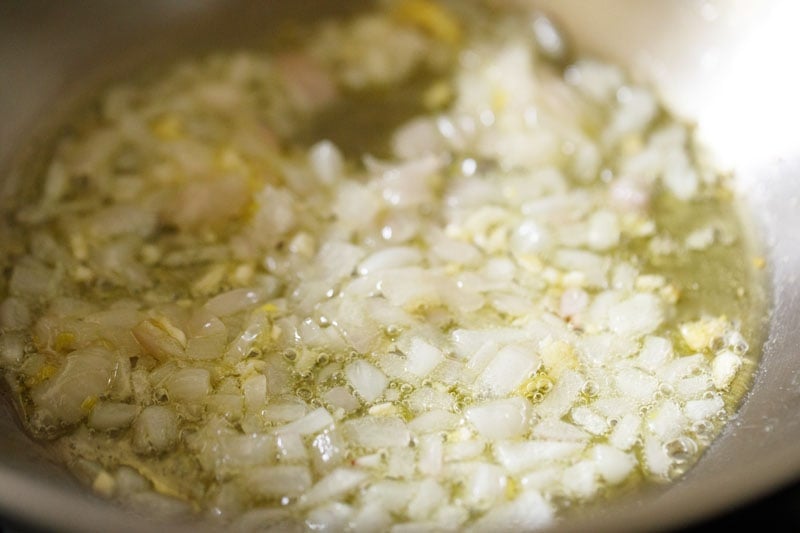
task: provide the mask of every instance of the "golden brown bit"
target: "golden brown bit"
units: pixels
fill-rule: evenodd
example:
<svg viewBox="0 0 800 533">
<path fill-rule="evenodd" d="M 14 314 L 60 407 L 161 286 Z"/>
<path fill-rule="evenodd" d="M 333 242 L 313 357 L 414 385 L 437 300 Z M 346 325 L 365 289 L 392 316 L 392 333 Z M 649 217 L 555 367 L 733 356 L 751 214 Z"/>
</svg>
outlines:
<svg viewBox="0 0 800 533">
<path fill-rule="evenodd" d="M 175 140 L 181 137 L 183 133 L 183 127 L 180 118 L 174 114 L 166 114 L 155 120 L 151 125 L 151 130 L 156 137 L 163 141 Z"/>
<path fill-rule="evenodd" d="M 626 155 L 633 155 L 641 151 L 644 147 L 644 143 L 640 134 L 627 136 L 622 142 L 622 152 Z"/>
<path fill-rule="evenodd" d="M 116 485 L 114 478 L 107 471 L 101 471 L 92 483 L 92 489 L 97 493 L 104 497 L 109 498 L 113 496 Z"/>
<path fill-rule="evenodd" d="M 521 488 L 517 482 L 514 478 L 508 477 L 506 482 L 505 493 L 505 497 L 509 500 L 514 499 L 519 493 Z"/>
<path fill-rule="evenodd" d="M 58 333 L 55 339 L 53 348 L 57 351 L 61 351 L 70 348 L 74 343 L 76 339 L 74 333 L 67 331 Z"/>
<path fill-rule="evenodd" d="M 200 295 L 211 295 L 218 291 L 221 283 L 227 271 L 227 264 L 214 264 L 192 285 L 192 293 Z"/>
<path fill-rule="evenodd" d="M 543 364 L 552 378 L 557 379 L 562 372 L 567 369 L 575 368 L 578 363 L 573 347 L 565 341 L 558 340 L 556 341 L 546 342 L 542 347 L 540 353 Z"/>
<path fill-rule="evenodd" d="M 742 298 L 746 295 L 746 291 L 745 288 L 740 286 L 741 287 L 737 287 L 736 292 L 736 294 L 738 298 Z"/>
<path fill-rule="evenodd" d="M 275 303 L 269 302 L 262 305 L 260 309 L 266 313 L 271 314 L 276 313 L 280 311 L 280 309 Z"/>
<path fill-rule="evenodd" d="M 160 317 L 153 319 L 148 319 L 141 322 L 136 326 L 132 330 L 133 335 L 145 353 L 147 353 L 160 360 L 165 360 L 169 358 L 181 358 L 184 354 L 187 340 L 184 333 L 179 329 L 170 323 L 166 317 Z"/>
<path fill-rule="evenodd" d="M 716 198 L 721 201 L 730 201 L 734 199 L 734 193 L 729 187 L 725 186 L 721 186 L 714 189 Z"/>
<path fill-rule="evenodd" d="M 91 411 L 98 401 L 98 398 L 95 396 L 87 396 L 81 404 L 81 409 L 86 412 Z"/>
<path fill-rule="evenodd" d="M 757 256 L 752 258 L 752 263 L 755 269 L 761 270 L 765 268 L 766 266 L 766 259 L 761 256 Z"/>
<path fill-rule="evenodd" d="M 243 156 L 243 155 L 231 146 L 224 146 L 219 148 L 215 154 L 215 163 L 220 170 L 229 171 L 237 171 L 247 176 L 252 170 Z"/>
<path fill-rule="evenodd" d="M 659 295 L 667 302 L 671 304 L 675 304 L 680 300 L 681 296 L 681 290 L 674 284 L 670 283 L 659 290 Z"/>
<path fill-rule="evenodd" d="M 687 345 L 693 350 L 700 351 L 708 349 L 712 347 L 714 340 L 722 337 L 727 326 L 727 322 L 725 317 L 715 317 L 713 318 L 705 318 L 696 321 L 685 323 L 680 326 L 680 331 L 683 338 Z"/>
<path fill-rule="evenodd" d="M 491 106 L 494 111 L 499 113 L 503 111 L 508 103 L 509 96 L 505 90 L 497 89 L 492 92 L 491 97 Z"/>
<path fill-rule="evenodd" d="M 37 374 L 26 380 L 26 385 L 30 387 L 47 380 L 54 376 L 57 373 L 58 369 L 56 366 L 49 364 L 45 364 L 38 372 Z"/>
<path fill-rule="evenodd" d="M 423 105 L 430 110 L 437 110 L 445 107 L 454 99 L 454 94 L 451 85 L 443 81 L 439 81 L 430 86 L 423 95 Z"/>
<path fill-rule="evenodd" d="M 419 27 L 436 38 L 450 45 L 457 45 L 462 39 L 462 30 L 455 17 L 443 7 L 428 0 L 403 0 L 395 9 L 393 15 L 399 21 Z"/>
<path fill-rule="evenodd" d="M 89 282 L 93 280 L 95 276 L 94 272 L 89 268 L 83 265 L 79 265 L 73 270 L 72 275 L 73 279 L 78 282 Z"/>
</svg>

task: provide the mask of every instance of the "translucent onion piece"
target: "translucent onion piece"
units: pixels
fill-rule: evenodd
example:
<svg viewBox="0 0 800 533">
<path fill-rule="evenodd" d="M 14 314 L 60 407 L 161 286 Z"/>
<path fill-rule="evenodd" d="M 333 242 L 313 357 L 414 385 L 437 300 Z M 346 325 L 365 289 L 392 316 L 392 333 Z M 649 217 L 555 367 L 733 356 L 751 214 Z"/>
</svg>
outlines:
<svg viewBox="0 0 800 533">
<path fill-rule="evenodd" d="M 140 410 L 138 406 L 124 403 L 104 402 L 95 405 L 90 414 L 88 420 L 88 424 L 95 429 L 106 431 L 124 428 L 130 425 Z"/>
<path fill-rule="evenodd" d="M 379 398 L 388 384 L 388 380 L 383 372 L 367 361 L 359 360 L 348 365 L 345 370 L 345 374 L 352 387 L 366 402 L 372 402 Z"/>
<path fill-rule="evenodd" d="M 134 422 L 133 446 L 136 451 L 143 454 L 158 454 L 168 451 L 176 444 L 178 436 L 178 416 L 171 408 L 164 406 L 150 406 L 143 409 Z"/>
<path fill-rule="evenodd" d="M 112 353 L 102 348 L 96 347 L 75 351 L 67 356 L 63 365 L 53 377 L 33 389 L 31 395 L 36 407 L 37 426 L 44 427 L 75 423 L 87 415 L 91 404 L 109 388 L 115 367 L 115 359 Z"/>
<path fill-rule="evenodd" d="M 525 433 L 528 427 L 530 412 L 530 404 L 523 398 L 516 397 L 507 399 L 493 401 L 470 407 L 465 413 L 467 420 L 474 425 L 480 434 L 485 438 L 492 440 L 508 439 L 520 436 Z"/>
</svg>

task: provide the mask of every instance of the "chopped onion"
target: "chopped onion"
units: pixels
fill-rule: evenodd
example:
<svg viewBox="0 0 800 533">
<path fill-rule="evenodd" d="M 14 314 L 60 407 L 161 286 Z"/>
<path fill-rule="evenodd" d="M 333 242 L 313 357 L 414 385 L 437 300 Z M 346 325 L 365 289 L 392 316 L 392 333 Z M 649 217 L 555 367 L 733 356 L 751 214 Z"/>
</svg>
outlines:
<svg viewBox="0 0 800 533">
<path fill-rule="evenodd" d="M 139 406 L 129 404 L 112 402 L 103 402 L 95 405 L 88 418 L 88 423 L 91 427 L 102 431 L 106 431 L 125 428 L 129 426 L 136 417 L 139 411 Z"/>
<path fill-rule="evenodd" d="M 574 371 L 568 370 L 563 372 L 553 388 L 544 399 L 544 400 L 534 407 L 534 411 L 544 417 L 561 417 L 569 411 L 579 394 L 584 384 L 584 379 Z"/>
<path fill-rule="evenodd" d="M 366 402 L 372 402 L 379 398 L 388 384 L 388 380 L 381 370 L 368 362 L 363 360 L 358 360 L 348 365 L 345 370 L 345 374 L 352 387 Z"/>
<path fill-rule="evenodd" d="M 679 436 L 684 430 L 687 425 L 686 420 L 679 405 L 673 401 L 664 401 L 655 409 L 648 413 L 647 420 L 647 426 L 654 435 L 665 442 Z"/>
<path fill-rule="evenodd" d="M 655 436 L 649 435 L 645 437 L 643 449 L 645 462 L 646 467 L 651 474 L 664 479 L 668 477 L 672 461 L 665 449 L 663 442 Z"/>
<path fill-rule="evenodd" d="M 421 262 L 423 257 L 421 253 L 416 249 L 411 247 L 390 247 L 378 251 L 369 256 L 363 261 L 359 265 L 357 270 L 360 275 L 366 275 L 378 271 L 393 268 L 405 267 L 415 265 Z"/>
<path fill-rule="evenodd" d="M 235 472 L 255 466 L 272 463 L 277 453 L 275 438 L 271 435 L 255 433 L 243 434 L 220 435 L 217 447 L 214 451 L 215 467 L 220 472 Z"/>
<path fill-rule="evenodd" d="M 581 272 L 585 277 L 587 285 L 591 287 L 604 288 L 607 284 L 607 279 L 610 263 L 608 259 L 600 256 L 593 253 L 579 250 L 565 250 L 556 251 L 555 261 L 558 266 L 566 270 Z"/>
<path fill-rule="evenodd" d="M 24 257 L 13 269 L 8 289 L 10 294 L 25 299 L 44 297 L 49 297 L 54 294 L 59 284 L 59 276 L 57 272 L 49 268 L 37 260 L 31 257 Z"/>
<path fill-rule="evenodd" d="M 374 532 L 385 531 L 389 529 L 393 521 L 392 517 L 388 511 L 379 505 L 370 503 L 365 503 L 350 523 L 350 527 L 355 531 Z"/>
<path fill-rule="evenodd" d="M 596 466 L 593 461 L 584 460 L 576 463 L 565 469 L 562 475 L 562 483 L 567 493 L 582 499 L 587 499 L 594 495 L 598 489 Z"/>
<path fill-rule="evenodd" d="M 347 440 L 353 445 L 371 449 L 398 447 L 406 446 L 410 440 L 411 436 L 404 422 L 398 418 L 388 417 L 365 416 L 347 421 L 343 425 L 344 434 Z"/>
<path fill-rule="evenodd" d="M 693 400 L 686 402 L 684 409 L 686 416 L 693 421 L 702 421 L 714 417 L 720 412 L 724 410 L 724 402 L 721 397 L 715 395 L 714 397 L 706 399 Z"/>
<path fill-rule="evenodd" d="M 281 427 L 276 431 L 280 434 L 287 433 L 297 433 L 301 435 L 307 435 L 316 433 L 330 426 L 335 422 L 326 409 L 322 408 L 318 408 L 299 419 Z"/>
<path fill-rule="evenodd" d="M 578 406 L 572 409 L 571 414 L 572 420 L 579 426 L 594 435 L 604 435 L 608 430 L 608 425 L 604 417 L 602 417 L 587 407 L 583 406 Z"/>
<path fill-rule="evenodd" d="M 365 500 L 372 502 L 392 513 L 398 513 L 402 512 L 416 493 L 416 484 L 387 479 L 377 482 L 366 487 L 363 496 Z"/>
<path fill-rule="evenodd" d="M 178 402 L 197 403 L 203 402 L 211 391 L 210 374 L 208 370 L 201 368 L 187 368 L 175 372 L 167 381 L 166 386 L 170 399 Z"/>
<path fill-rule="evenodd" d="M 671 360 L 673 356 L 673 346 L 668 340 L 661 337 L 647 336 L 644 340 L 643 346 L 637 358 L 637 364 L 642 368 L 647 370 L 654 371 L 663 366 Z"/>
<path fill-rule="evenodd" d="M 554 510 L 548 502 L 537 491 L 525 491 L 510 502 L 494 507 L 466 530 L 475 533 L 486 531 L 498 531 L 510 528 L 516 530 L 533 530 L 542 528 L 552 523 L 554 516 Z"/>
<path fill-rule="evenodd" d="M 477 431 L 485 438 L 492 440 L 507 439 L 518 437 L 525 433 L 528 428 L 530 405 L 524 398 L 515 397 L 507 399 L 496 400 L 472 407 L 466 410 L 465 415 L 467 420 L 476 427 Z"/>
<path fill-rule="evenodd" d="M 327 391 L 324 396 L 324 399 L 332 405 L 347 412 L 354 411 L 360 407 L 360 401 L 345 387 L 334 387 Z"/>
<path fill-rule="evenodd" d="M 298 497 L 305 493 L 312 485 L 312 477 L 308 468 L 304 466 L 284 465 L 266 466 L 251 468 L 243 472 L 242 480 L 248 491 L 257 496 L 263 498 L 279 499 L 283 497 Z"/>
<path fill-rule="evenodd" d="M 167 406 L 156 406 L 145 407 L 139 414 L 133 424 L 134 435 L 133 440 L 133 447 L 139 454 L 158 454 L 168 451 L 175 446 L 178 438 L 178 418 L 175 412 Z"/>
<path fill-rule="evenodd" d="M 653 332 L 662 322 L 664 318 L 661 301 L 655 296 L 648 294 L 638 294 L 609 308 L 609 326 L 615 333 L 625 336 L 639 336 Z"/>
<path fill-rule="evenodd" d="M 641 402 L 649 402 L 654 396 L 658 387 L 658 380 L 654 377 L 640 370 L 633 368 L 624 368 L 617 372 L 614 379 L 614 383 L 621 395 L 633 398 Z"/>
<path fill-rule="evenodd" d="M 516 473 L 557 460 L 567 459 L 581 452 L 584 446 L 579 442 L 567 442 L 535 440 L 527 441 L 499 441 L 494 446 L 494 454 L 499 463 L 510 472 Z"/>
<path fill-rule="evenodd" d="M 141 346 L 144 352 L 160 360 L 165 360 L 169 358 L 182 358 L 185 352 L 186 342 L 185 333 L 170 323 L 168 319 L 164 318 L 157 319 L 146 319 L 135 326 L 132 330 L 133 335 Z"/>
<path fill-rule="evenodd" d="M 247 411 L 256 413 L 260 412 L 266 403 L 267 399 L 267 383 L 266 376 L 259 374 L 255 374 L 247 378 L 242 385 L 242 393 L 244 400 L 244 405 Z"/>
<path fill-rule="evenodd" d="M 30 311 L 25 301 L 19 298 L 10 297 L 5 299 L 0 304 L 0 327 L 9 330 L 23 329 L 31 323 Z"/>
<path fill-rule="evenodd" d="M 618 67 L 580 58 L 563 69 L 543 68 L 542 55 L 563 60 L 563 40 L 541 16 L 494 31 L 475 31 L 444 3 L 413 0 L 328 22 L 276 56 L 240 52 L 187 62 L 149 81 L 112 88 L 98 105 L 103 120 L 90 121 L 56 145 L 44 179 L 44 197 L 0 216 L 0 238 L 10 241 L 0 306 L 0 368 L 22 408 L 26 430 L 52 440 L 97 493 L 172 513 L 190 513 L 189 504 L 237 530 L 472 531 L 532 530 L 549 526 L 562 510 L 639 479 L 666 481 L 695 461 L 727 416 L 749 363 L 741 318 L 704 301 L 714 283 L 700 287 L 701 315 L 680 307 L 680 288 L 695 285 L 688 268 L 671 268 L 682 248 L 692 250 L 692 265 L 741 240 L 725 220 L 702 217 L 687 235 L 662 213 L 665 193 L 681 217 L 699 195 L 725 210 L 718 178 L 694 154 L 690 128 L 668 116 L 652 92 L 629 81 Z M 342 118 L 362 120 L 354 106 L 369 89 L 384 105 L 418 73 L 434 76 L 420 100 L 427 110 L 390 134 L 391 150 L 385 161 L 358 149 L 379 147 L 388 133 L 362 123 L 352 138 L 308 140 L 315 127 Z"/>
<path fill-rule="evenodd" d="M 499 350 L 480 375 L 477 381 L 478 386 L 492 396 L 503 396 L 520 386 L 523 381 L 533 374 L 540 363 L 534 352 L 520 345 L 509 345 Z"/>
<path fill-rule="evenodd" d="M 608 482 L 612 484 L 617 484 L 625 480 L 635 467 L 636 461 L 634 457 L 619 450 L 611 446 L 599 444 L 592 449 L 591 455 L 595 463 L 598 473 Z"/>
<path fill-rule="evenodd" d="M 325 430 L 317 435 L 312 442 L 310 449 L 315 470 L 319 472 L 326 472 L 335 467 L 345 459 L 346 443 L 338 430 Z"/>
<path fill-rule="evenodd" d="M 556 440 L 581 442 L 589 439 L 590 435 L 574 425 L 557 419 L 549 418 L 536 423 L 531 434 L 536 438 L 544 440 Z"/>
<path fill-rule="evenodd" d="M 419 483 L 416 494 L 409 503 L 408 510 L 408 514 L 411 519 L 415 521 L 420 521 L 429 518 L 434 511 L 445 501 L 447 494 L 438 482 L 432 478 L 426 478 Z"/>
<path fill-rule="evenodd" d="M 414 391 L 407 397 L 406 402 L 409 409 L 414 413 L 422 413 L 434 411 L 448 411 L 452 410 L 455 400 L 452 395 L 445 391 L 436 389 L 431 387 L 423 387 Z"/>
<path fill-rule="evenodd" d="M 625 450 L 629 450 L 638 440 L 640 436 L 640 431 L 641 421 L 638 415 L 632 414 L 625 414 L 622 418 L 615 426 L 609 438 L 609 442 L 618 449 Z"/>
<path fill-rule="evenodd" d="M 207 301 L 204 308 L 210 313 L 217 316 L 222 317 L 228 316 L 252 307 L 262 302 L 265 296 L 264 292 L 258 289 L 235 289 L 215 296 Z"/>
<path fill-rule="evenodd" d="M 431 410 L 421 414 L 409 422 L 409 428 L 413 431 L 418 434 L 432 433 L 442 431 L 452 430 L 459 422 L 459 416 L 450 412 L 439 410 Z"/>
<path fill-rule="evenodd" d="M 66 357 L 64 364 L 52 378 L 35 387 L 31 394 L 36 407 L 37 426 L 44 427 L 76 423 L 88 414 L 87 401 L 89 405 L 107 391 L 112 379 L 116 361 L 112 353 L 102 348 L 97 347 L 74 351 Z"/>
<path fill-rule="evenodd" d="M 328 140 L 317 142 L 309 151 L 309 159 L 312 167 L 320 181 L 326 185 L 332 185 L 341 175 L 343 170 L 344 164 L 343 156 L 334 143 Z"/>
<path fill-rule="evenodd" d="M 25 343 L 23 335 L 20 333 L 9 332 L 0 336 L 0 357 L 6 365 L 17 363 L 22 359 L 24 352 L 24 345 Z"/>
<path fill-rule="evenodd" d="M 422 338 L 416 337 L 410 340 L 410 345 L 406 350 L 406 363 L 405 370 L 410 373 L 416 376 L 423 377 L 429 374 L 437 365 L 443 361 L 444 357 L 440 349 L 439 349 Z"/>
<path fill-rule="evenodd" d="M 206 360 L 219 358 L 223 355 L 227 340 L 227 328 L 219 318 L 201 309 L 194 315 L 187 325 L 187 332 L 186 354 L 189 358 Z"/>
<path fill-rule="evenodd" d="M 742 365 L 742 359 L 737 355 L 730 351 L 726 350 L 715 356 L 711 364 L 711 370 L 713 382 L 715 387 L 720 390 L 724 390 L 728 388 Z"/>
<path fill-rule="evenodd" d="M 305 463 L 308 459 L 308 453 L 302 436 L 298 433 L 283 430 L 276 437 L 276 447 L 279 460 L 286 463 Z"/>
<path fill-rule="evenodd" d="M 470 474 L 468 481 L 465 487 L 465 497 L 470 504 L 482 507 L 491 505 L 501 498 L 507 487 L 507 477 L 503 469 L 493 463 L 476 463 Z"/>
<path fill-rule="evenodd" d="M 355 469 L 345 468 L 338 468 L 319 481 L 302 496 L 300 502 L 301 506 L 313 506 L 329 500 L 338 498 L 354 490 L 366 480 L 370 476 L 366 472 Z"/>
<path fill-rule="evenodd" d="M 312 530 L 329 531 L 341 531 L 349 524 L 355 512 L 352 506 L 334 501 L 323 504 L 316 508 L 309 511 L 306 516 L 305 523 L 308 528 Z"/>
<path fill-rule="evenodd" d="M 444 448 L 442 437 L 436 434 L 428 434 L 420 438 L 418 457 L 418 469 L 422 474 L 432 476 L 437 476 L 442 472 Z"/>
</svg>

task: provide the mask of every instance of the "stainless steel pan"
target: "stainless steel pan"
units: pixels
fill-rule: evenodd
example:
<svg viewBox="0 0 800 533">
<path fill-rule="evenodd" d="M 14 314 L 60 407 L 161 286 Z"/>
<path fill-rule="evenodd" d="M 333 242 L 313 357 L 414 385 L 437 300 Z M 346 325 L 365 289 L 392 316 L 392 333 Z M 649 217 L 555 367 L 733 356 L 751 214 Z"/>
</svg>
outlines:
<svg viewBox="0 0 800 533">
<path fill-rule="evenodd" d="M 722 165 L 735 171 L 740 194 L 754 222 L 753 230 L 764 247 L 772 302 L 760 369 L 738 415 L 687 477 L 669 488 L 645 491 L 635 497 L 592 511 L 561 528 L 622 531 L 677 527 L 726 510 L 800 478 L 800 270 L 800 104 L 800 80 L 794 55 L 800 48 L 800 4 L 792 0 L 746 1 L 661 0 L 646 2 L 633 0 L 544 0 L 538 3 L 566 29 L 577 48 L 623 63 L 654 82 L 673 111 L 698 123 L 699 131 Z M 16 164 L 37 153 L 38 142 L 68 111 L 82 92 L 99 80 L 124 75 L 127 69 L 165 56 L 265 38 L 280 18 L 314 16 L 326 10 L 354 8 L 356 2 L 282 2 L 145 0 L 125 2 L 79 0 L 67 3 L 36 1 L 0 3 L 0 202 L 26 187 Z M 153 527 L 94 497 L 53 464 L 18 429 L 9 410 L 0 415 L 0 514 L 27 525 L 67 531 L 151 531 Z"/>
</svg>

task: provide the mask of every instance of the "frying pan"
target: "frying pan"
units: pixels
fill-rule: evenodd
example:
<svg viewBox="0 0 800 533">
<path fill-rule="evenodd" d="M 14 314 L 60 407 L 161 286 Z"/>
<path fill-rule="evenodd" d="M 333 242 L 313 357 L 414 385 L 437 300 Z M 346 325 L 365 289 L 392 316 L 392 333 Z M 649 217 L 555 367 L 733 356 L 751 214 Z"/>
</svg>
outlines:
<svg viewBox="0 0 800 533">
<path fill-rule="evenodd" d="M 759 370 L 741 408 L 696 466 L 679 483 L 642 491 L 632 497 L 592 509 L 558 526 L 559 530 L 627 531 L 677 528 L 726 511 L 800 478 L 800 280 L 800 107 L 800 78 L 793 53 L 800 49 L 800 4 L 792 0 L 746 1 L 657 0 L 648 2 L 632 0 L 544 0 L 534 3 L 562 26 L 576 49 L 623 64 L 654 84 L 667 106 L 682 117 L 697 123 L 699 134 L 722 168 L 734 171 L 737 190 L 768 264 L 766 274 L 770 304 Z M 354 9 L 364 2 L 207 0 L 72 1 L 68 3 L 37 1 L 0 3 L 0 204 L 27 187 L 23 163 L 41 156 L 47 135 L 92 86 L 150 62 L 247 42 L 257 36 L 263 40 L 283 20 L 321 16 L 331 11 Z M 9 407 L 0 413 L 0 515 L 30 528 L 65 531 L 152 531 L 157 527 L 91 495 L 21 432 Z M 199 525 L 171 524 L 169 530 L 198 529 Z"/>
</svg>

